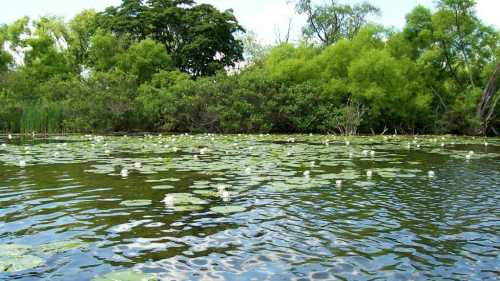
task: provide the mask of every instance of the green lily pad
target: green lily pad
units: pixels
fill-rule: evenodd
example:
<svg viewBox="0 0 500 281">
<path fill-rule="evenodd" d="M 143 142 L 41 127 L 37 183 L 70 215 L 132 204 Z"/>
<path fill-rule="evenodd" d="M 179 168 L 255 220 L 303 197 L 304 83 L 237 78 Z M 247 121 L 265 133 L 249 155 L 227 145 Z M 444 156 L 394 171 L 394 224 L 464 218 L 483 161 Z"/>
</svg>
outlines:
<svg viewBox="0 0 500 281">
<path fill-rule="evenodd" d="M 227 214 L 234 213 L 243 212 L 247 209 L 245 207 L 234 205 L 230 205 L 226 206 L 218 206 L 210 208 L 211 211 L 216 213 L 223 214 Z"/>
<path fill-rule="evenodd" d="M 25 254 L 29 252 L 31 248 L 30 246 L 17 244 L 3 244 L 5 245 L 0 245 L 0 256 L 10 255 L 11 256 L 20 256 Z"/>
<path fill-rule="evenodd" d="M 174 199 L 174 203 L 176 206 L 179 205 L 192 205 L 207 204 L 208 202 L 202 199 L 195 197 L 193 194 L 189 193 L 172 193 L 174 194 L 170 194 Z"/>
<path fill-rule="evenodd" d="M 91 280 L 93 281 L 154 281 L 159 280 L 152 274 L 146 274 L 140 271 L 134 270 L 125 270 L 123 271 L 117 271 L 106 274 L 100 277 L 98 277 Z"/>
<path fill-rule="evenodd" d="M 197 190 L 193 191 L 193 193 L 198 194 L 205 197 L 218 197 L 219 195 L 219 193 L 215 191 L 207 190 Z"/>
<path fill-rule="evenodd" d="M 85 242 L 78 240 L 67 240 L 69 241 L 64 241 L 45 244 L 42 245 L 38 247 L 39 250 L 43 252 L 56 253 L 60 253 L 72 250 L 80 249 L 84 249 L 88 246 Z"/>
<path fill-rule="evenodd" d="M 369 181 L 358 181 L 353 183 L 354 186 L 363 187 L 371 187 L 377 185 L 373 182 Z"/>
<path fill-rule="evenodd" d="M 150 200 L 125 200 L 127 201 L 122 201 L 120 204 L 124 206 L 131 207 L 136 207 L 147 206 L 152 204 L 152 201 Z"/>
<path fill-rule="evenodd" d="M 0 255 L 0 272 L 17 272 L 31 269 L 40 266 L 44 261 L 39 257 L 31 255 Z"/>
<path fill-rule="evenodd" d="M 158 186 L 153 186 L 152 189 L 157 190 L 163 190 L 170 189 L 174 189 L 175 187 L 171 185 L 156 185 Z"/>
<path fill-rule="evenodd" d="M 174 209 L 177 212 L 197 211 L 203 210 L 204 209 L 200 206 L 196 205 L 184 205 L 180 206 L 174 206 L 173 210 Z"/>
</svg>

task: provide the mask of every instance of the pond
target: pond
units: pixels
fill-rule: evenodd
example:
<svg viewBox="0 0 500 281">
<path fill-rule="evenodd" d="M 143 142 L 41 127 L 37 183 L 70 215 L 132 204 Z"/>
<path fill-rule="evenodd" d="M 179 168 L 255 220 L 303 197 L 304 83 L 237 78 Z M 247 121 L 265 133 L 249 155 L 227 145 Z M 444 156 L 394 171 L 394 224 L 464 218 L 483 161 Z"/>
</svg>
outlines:
<svg viewBox="0 0 500 281">
<path fill-rule="evenodd" d="M 395 136 L 349 137 L 318 135 L 178 135 L 129 137 L 125 136 L 108 137 L 84 135 L 35 140 L 18 140 L 0 139 L 0 280 L 305 280 L 498 280 L 500 276 L 500 139 L 444 136 L 415 137 Z"/>
</svg>

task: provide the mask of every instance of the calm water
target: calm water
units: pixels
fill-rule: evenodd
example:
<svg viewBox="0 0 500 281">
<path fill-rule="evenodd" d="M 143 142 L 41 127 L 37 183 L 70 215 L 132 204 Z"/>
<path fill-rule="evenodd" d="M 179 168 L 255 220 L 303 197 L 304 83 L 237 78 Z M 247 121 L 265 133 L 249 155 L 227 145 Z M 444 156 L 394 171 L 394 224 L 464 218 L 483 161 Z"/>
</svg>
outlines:
<svg viewBox="0 0 500 281">
<path fill-rule="evenodd" d="M 27 255 L 40 258 L 37 264 L 18 271 L 8 264 L 0 274 L 0 280 L 90 280 L 114 271 L 133 269 L 168 280 L 499 280 L 500 273 L 500 139 L 489 140 L 466 138 L 402 138 L 352 138 L 348 146 L 341 137 L 325 136 L 218 136 L 111 137 L 99 138 L 82 136 L 50 141 L 11 141 L 0 139 L 0 166 L 0 256 L 14 256 L 6 245 L 30 248 L 10 260 L 20 259 Z M 78 241 L 78 246 L 43 252 L 44 245 L 64 241 Z M 173 197 L 171 204 L 161 201 L 170 193 Z M 365 174 L 369 170 L 374 171 L 371 179 Z M 428 173 L 432 169 L 436 177 L 429 178 Z M 217 190 L 229 191 L 229 198 Z M 122 169 L 128 169 L 128 175 L 121 175 Z M 219 206 L 230 206 L 221 212 Z"/>
</svg>

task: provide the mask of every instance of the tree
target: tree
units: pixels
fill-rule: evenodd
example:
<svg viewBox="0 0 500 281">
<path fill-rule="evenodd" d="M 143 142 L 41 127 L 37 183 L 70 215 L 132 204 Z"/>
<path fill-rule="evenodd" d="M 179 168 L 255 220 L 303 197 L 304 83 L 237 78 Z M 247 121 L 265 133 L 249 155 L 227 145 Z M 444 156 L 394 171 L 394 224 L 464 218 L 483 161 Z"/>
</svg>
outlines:
<svg viewBox="0 0 500 281">
<path fill-rule="evenodd" d="M 104 12 L 99 14 L 100 25 L 118 35 L 128 34 L 132 39 L 139 40 L 149 38 L 164 44 L 166 50 L 172 57 L 176 66 L 183 71 L 195 76 L 212 75 L 226 67 L 233 66 L 243 59 L 243 43 L 234 36 L 240 32 L 244 32 L 243 28 L 239 25 L 231 10 L 221 12 L 211 5 L 206 4 L 196 5 L 190 0 L 150 0 L 146 1 L 126 0 L 120 6 L 107 8 Z"/>
<path fill-rule="evenodd" d="M 23 46 L 28 47 L 24 54 L 24 63 L 28 70 L 32 72 L 33 76 L 40 80 L 44 80 L 57 75 L 67 76 L 73 74 L 77 71 L 70 62 L 66 52 L 67 46 L 70 42 L 69 38 L 69 34 L 65 24 L 61 19 L 53 17 L 42 17 L 34 22 L 33 36 L 23 39 Z"/>
<path fill-rule="evenodd" d="M 480 114 L 475 108 L 483 108 L 494 109 L 489 102 L 495 102 L 493 98 L 483 98 L 484 105 L 480 99 L 481 92 L 491 92 L 483 89 L 487 88 L 487 83 L 494 72 L 497 61 L 496 57 L 499 47 L 499 32 L 493 28 L 485 25 L 476 17 L 474 7 L 476 2 L 472 0 L 440 0 L 438 4 L 438 9 L 434 14 L 428 9 L 418 5 L 407 17 L 407 23 L 403 31 L 404 37 L 411 50 L 410 57 L 417 62 L 422 83 L 434 95 L 435 113 L 441 119 L 439 123 L 446 124 L 443 130 L 447 132 L 451 127 L 458 131 L 476 132 L 485 130 L 484 126 L 479 130 L 480 124 L 489 124 L 479 116 L 496 116 L 492 114 Z M 406 48 L 399 47 L 398 52 Z M 456 126 L 461 123 L 461 127 Z"/>
<path fill-rule="evenodd" d="M 5 25 L 0 25 L 0 73 L 7 71 L 10 64 L 12 63 L 13 59 L 12 55 L 8 53 L 5 49 L 5 47 L 7 40 L 7 35 L 8 37 L 7 31 L 8 27 Z"/>
<path fill-rule="evenodd" d="M 247 65 L 251 65 L 260 62 L 264 59 L 270 48 L 270 47 L 262 44 L 259 41 L 256 34 L 250 31 L 245 34 L 240 39 L 243 43 L 245 52 L 244 53 L 244 58 Z"/>
<path fill-rule="evenodd" d="M 125 36 L 117 38 L 110 33 L 103 30 L 99 29 L 96 33 L 91 40 L 91 46 L 89 50 L 88 58 L 89 64 L 94 71 L 98 71 L 105 72 L 110 71 L 116 68 L 118 61 L 119 56 L 124 53 L 128 44 L 127 39 Z"/>
<path fill-rule="evenodd" d="M 117 64 L 121 70 L 137 77 L 138 85 L 150 80 L 154 74 L 159 72 L 162 70 L 173 70 L 174 68 L 171 57 L 165 52 L 165 48 L 162 44 L 150 39 L 145 39 L 130 46 L 129 49 L 119 56 Z"/>
<path fill-rule="evenodd" d="M 98 28 L 97 23 L 97 15 L 96 11 L 92 10 L 84 10 L 78 14 L 69 22 L 69 26 L 70 38 L 71 41 L 68 47 L 69 48 L 69 52 L 72 57 L 73 63 L 77 65 L 80 69 L 80 71 L 84 71 L 84 66 L 89 63 L 89 50 L 91 47 L 92 38 L 96 33 Z"/>
<path fill-rule="evenodd" d="M 351 39 L 355 36 L 362 26 L 367 23 L 367 18 L 371 15 L 375 15 L 380 13 L 378 8 L 366 2 L 359 4 L 352 5 L 339 3 L 335 0 L 330 0 L 329 4 L 317 5 L 313 5 L 311 0 L 298 0 L 296 7 L 298 13 L 307 16 L 307 24 L 302 31 L 307 38 L 317 38 L 322 44 L 327 45 L 333 44 L 343 38 Z"/>
</svg>

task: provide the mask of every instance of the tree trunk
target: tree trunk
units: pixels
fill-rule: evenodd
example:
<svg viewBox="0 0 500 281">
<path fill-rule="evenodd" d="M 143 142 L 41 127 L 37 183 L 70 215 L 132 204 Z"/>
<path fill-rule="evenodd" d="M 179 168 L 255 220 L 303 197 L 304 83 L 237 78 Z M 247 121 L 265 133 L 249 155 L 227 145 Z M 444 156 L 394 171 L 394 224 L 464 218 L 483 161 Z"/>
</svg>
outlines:
<svg viewBox="0 0 500 281">
<path fill-rule="evenodd" d="M 498 77 L 500 74 L 500 64 L 497 64 L 495 70 L 487 84 L 482 96 L 481 100 L 477 107 L 477 117 L 480 122 L 480 126 L 478 129 L 478 134 L 485 134 L 488 128 L 488 124 L 490 120 L 494 115 L 496 105 L 500 97 L 495 97 L 498 90 Z"/>
</svg>

